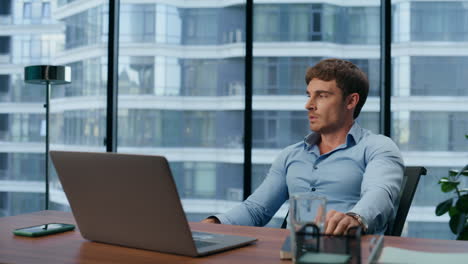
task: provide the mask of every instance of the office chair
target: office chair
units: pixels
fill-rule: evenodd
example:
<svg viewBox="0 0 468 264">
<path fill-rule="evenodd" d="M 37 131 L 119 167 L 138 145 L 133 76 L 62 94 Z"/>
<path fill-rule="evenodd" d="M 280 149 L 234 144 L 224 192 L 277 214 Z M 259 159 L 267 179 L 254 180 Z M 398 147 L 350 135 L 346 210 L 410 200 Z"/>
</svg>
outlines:
<svg viewBox="0 0 468 264">
<path fill-rule="evenodd" d="M 385 233 L 385 235 L 397 236 L 401 236 L 404 224 L 415 193 L 417 188 L 418 183 L 421 175 L 426 175 L 427 171 L 424 167 L 413 166 L 415 167 L 406 167 L 404 172 L 404 176 L 400 193 L 398 197 L 397 204 L 397 212 L 395 218 L 389 224 Z"/>
<path fill-rule="evenodd" d="M 396 215 L 394 219 L 390 221 L 385 235 L 397 236 L 401 236 L 402 230 L 417 187 L 421 175 L 426 175 L 427 171 L 424 167 L 414 166 L 416 167 L 406 167 L 404 171 L 404 175 L 401 189 L 398 197 L 397 204 L 397 211 Z M 280 228 L 286 228 L 287 222 L 288 212 Z"/>
</svg>

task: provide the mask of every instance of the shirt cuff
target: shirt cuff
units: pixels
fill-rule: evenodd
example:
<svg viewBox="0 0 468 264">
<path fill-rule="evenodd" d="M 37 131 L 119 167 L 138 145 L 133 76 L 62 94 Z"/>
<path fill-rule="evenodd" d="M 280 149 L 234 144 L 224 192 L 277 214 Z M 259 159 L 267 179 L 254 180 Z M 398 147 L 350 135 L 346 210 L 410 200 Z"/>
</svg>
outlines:
<svg viewBox="0 0 468 264">
<path fill-rule="evenodd" d="M 220 222 L 222 224 L 227 224 L 232 225 L 232 222 L 223 214 L 216 214 L 218 215 L 213 215 L 208 217 L 213 217 L 217 218 Z"/>
</svg>

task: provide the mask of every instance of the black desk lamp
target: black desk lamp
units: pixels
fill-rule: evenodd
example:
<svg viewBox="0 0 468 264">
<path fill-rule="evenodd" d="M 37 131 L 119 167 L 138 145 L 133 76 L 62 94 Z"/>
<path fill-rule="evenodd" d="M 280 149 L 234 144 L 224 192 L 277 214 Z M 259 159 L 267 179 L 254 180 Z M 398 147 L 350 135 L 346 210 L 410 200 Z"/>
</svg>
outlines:
<svg viewBox="0 0 468 264">
<path fill-rule="evenodd" d="M 50 92 L 52 84 L 56 85 L 67 84 L 71 83 L 71 68 L 68 66 L 39 65 L 38 65 L 25 67 L 25 82 L 31 84 L 46 84 L 46 102 L 44 106 L 46 109 L 46 135 L 45 168 L 45 173 L 46 187 L 45 200 L 46 202 L 45 209 L 48 210 L 49 198 L 49 170 L 48 166 L 49 152 L 49 114 Z"/>
</svg>

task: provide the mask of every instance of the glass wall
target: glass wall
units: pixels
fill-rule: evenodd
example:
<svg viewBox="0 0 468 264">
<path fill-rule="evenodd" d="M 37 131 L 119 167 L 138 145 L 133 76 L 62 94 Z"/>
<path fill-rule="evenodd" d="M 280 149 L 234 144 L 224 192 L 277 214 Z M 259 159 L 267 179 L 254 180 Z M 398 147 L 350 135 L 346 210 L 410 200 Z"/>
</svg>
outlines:
<svg viewBox="0 0 468 264">
<path fill-rule="evenodd" d="M 53 18 L 57 19 L 63 28 L 62 35 L 63 43 L 58 49 L 54 61 L 58 64 L 66 65 L 71 68 L 72 78 L 71 84 L 53 87 L 51 97 L 51 133 L 50 137 L 52 150 L 92 151 L 96 152 L 105 151 L 106 119 L 107 69 L 108 7 L 108 2 L 96 2 L 85 9 L 69 4 L 73 1 L 59 1 L 54 3 L 52 10 Z M 58 210 L 69 210 L 68 203 L 54 170 L 52 170 L 50 184 L 50 208 Z"/>
<path fill-rule="evenodd" d="M 468 23 L 468 13 L 467 2 L 464 0 L 453 0 L 455 1 L 439 2 L 435 1 L 433 2 L 415 1 L 410 4 L 410 18 L 411 40 L 414 41 L 424 41 L 422 42 L 433 41 L 463 42 L 468 40 L 468 36 L 466 34 L 466 26 Z"/>
<path fill-rule="evenodd" d="M 324 58 L 337 57 L 352 61 L 368 74 L 370 82 L 370 94 L 357 123 L 374 132 L 379 133 L 380 57 L 380 1 L 264 1 L 254 2 L 254 25 L 245 25 L 245 3 L 241 1 L 140 1 L 123 1 L 120 7 L 118 118 L 118 152 L 166 155 L 169 160 L 184 207 L 190 220 L 198 220 L 210 214 L 227 210 L 242 200 L 244 184 L 251 184 L 253 191 L 262 183 L 273 160 L 282 148 L 302 140 L 309 132 L 304 105 L 306 101 L 304 76 L 306 69 Z M 0 215 L 9 215 L 41 210 L 44 204 L 45 134 L 44 87 L 24 84 L 23 66 L 35 64 L 69 65 L 72 70 L 72 84 L 52 88 L 51 115 L 51 149 L 105 151 L 107 68 L 107 46 L 109 13 L 107 1 L 83 1 L 84 7 L 71 0 L 4 0 L 0 6 L 0 156 Z M 467 35 L 468 0 L 422 1 L 398 0 L 392 6 L 392 138 L 401 149 L 407 166 L 426 166 L 429 175 L 422 176 L 404 234 L 410 236 L 440 238 L 450 238 L 446 218 L 434 216 L 434 206 L 448 196 L 439 191 L 438 178 L 447 175 L 447 169 L 465 166 L 468 142 L 464 137 L 468 130 L 468 80 L 465 73 L 468 63 Z M 252 178 L 251 183 L 243 183 L 245 32 L 246 26 L 253 26 L 253 69 Z M 52 169 L 50 205 L 52 209 L 68 210 L 68 204 Z M 270 225 L 278 226 L 287 208 L 283 206 Z"/>
<path fill-rule="evenodd" d="M 317 3 L 317 1 L 309 1 L 312 3 L 304 3 L 305 1 L 297 1 L 297 3 L 283 4 L 273 4 L 274 2 L 266 4 L 256 4 L 254 10 L 255 23 L 254 24 L 254 42 L 311 42 L 315 41 L 336 43 L 343 44 L 379 44 L 380 30 L 378 21 L 380 16 L 378 5 L 379 1 L 368 1 L 369 3 L 359 6 L 343 6 L 330 4 L 323 0 L 324 3 Z"/>
<path fill-rule="evenodd" d="M 59 46 L 63 44 L 62 32 L 60 23 L 51 19 L 51 0 L 20 0 L 16 1 L 6 0 L 0 4 L 0 64 L 0 216 L 5 216 L 36 211 L 44 209 L 45 199 L 45 157 L 44 153 L 45 149 L 44 141 L 45 137 L 45 118 L 43 105 L 45 101 L 45 87 L 24 83 L 24 66 L 34 64 L 52 64 Z"/>
<path fill-rule="evenodd" d="M 465 68 L 468 63 L 468 56 L 426 56 L 412 56 L 410 60 L 411 80 L 410 86 L 411 88 L 411 95 L 418 96 L 468 96 L 468 89 L 467 89 L 459 84 L 468 83 L 468 77 L 465 73 Z"/>
<path fill-rule="evenodd" d="M 380 33 L 379 24 L 380 14 L 379 1 L 368 1 L 357 6 L 339 5 L 325 3 L 302 3 L 277 4 L 271 3 L 255 3 L 254 16 L 253 110 L 253 149 L 252 188 L 257 188 L 267 174 L 269 166 L 280 150 L 289 145 L 302 141 L 310 131 L 306 111 L 304 107 L 307 99 L 306 92 L 305 73 L 308 67 L 312 66 L 324 58 L 337 57 L 347 59 L 358 65 L 368 75 L 370 83 L 370 95 L 358 122 L 368 129 L 378 132 L 379 88 L 379 41 Z M 282 222 L 287 206 L 283 206 L 269 225 L 276 226 Z"/>
<path fill-rule="evenodd" d="M 450 239 L 454 238 L 448 227 L 448 216 L 435 217 L 435 205 L 449 198 L 451 194 L 442 193 L 437 182 L 442 177 L 447 176 L 450 168 L 460 169 L 467 163 L 466 154 L 468 143 L 465 136 L 468 132 L 468 89 L 465 71 L 468 66 L 468 49 L 465 43 L 468 35 L 468 1 L 399 1 L 392 6 L 393 28 L 392 58 L 393 70 L 393 98 L 392 102 L 393 116 L 393 138 L 403 152 L 406 166 L 425 166 L 428 170 L 428 175 L 422 177 L 408 217 L 404 235 L 419 237 Z"/>
<path fill-rule="evenodd" d="M 121 18 L 119 69 L 118 152 L 164 155 L 168 158 L 183 205 L 189 220 L 197 220 L 208 215 L 220 212 L 243 199 L 243 146 L 242 137 L 244 129 L 243 117 L 244 113 L 244 55 L 245 8 L 243 4 L 226 5 L 222 7 L 213 3 L 212 7 L 195 7 L 183 4 L 174 5 L 162 4 L 155 1 L 155 3 L 136 4 L 122 4 L 120 8 Z"/>
<path fill-rule="evenodd" d="M 107 37 L 104 29 L 107 28 L 107 5 L 96 6 L 84 11 L 69 7 L 67 2 L 60 2 L 49 0 L 30 0 L 10 1 L 6 0 L 0 6 L 0 24 L 3 28 L 0 38 L 0 189 L 1 196 L 0 211 L 3 216 L 41 210 L 45 209 L 45 137 L 46 125 L 44 104 L 45 100 L 45 86 L 24 84 L 24 66 L 39 64 L 68 65 L 72 70 L 72 81 L 71 85 L 52 86 L 50 108 L 50 149 L 104 151 L 103 141 L 105 133 L 105 105 L 107 69 Z M 67 209 L 69 206 L 50 162 L 50 190 L 49 209 Z M 69 15 L 63 15 L 65 9 Z"/>
</svg>

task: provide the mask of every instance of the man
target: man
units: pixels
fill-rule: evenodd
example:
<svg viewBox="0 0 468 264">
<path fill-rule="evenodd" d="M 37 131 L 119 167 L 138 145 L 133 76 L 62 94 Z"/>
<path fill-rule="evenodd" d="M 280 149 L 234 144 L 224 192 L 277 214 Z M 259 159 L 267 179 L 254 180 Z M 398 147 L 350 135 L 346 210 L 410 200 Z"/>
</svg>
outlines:
<svg viewBox="0 0 468 264">
<path fill-rule="evenodd" d="M 348 228 L 360 225 L 369 233 L 385 233 L 388 221 L 395 216 L 394 206 L 401 187 L 404 167 L 400 152 L 391 139 L 382 135 L 376 135 L 361 127 L 354 121 L 358 116 L 367 98 L 369 87 L 366 75 L 356 66 L 350 62 L 338 59 L 325 59 L 307 70 L 306 79 L 308 99 L 306 105 L 311 133 L 301 142 L 289 146 L 282 151 L 273 163 L 265 180 L 247 200 L 225 213 L 207 218 L 202 222 L 213 223 L 264 226 L 291 194 L 299 192 L 312 192 L 328 198 L 327 211 L 324 233 L 337 235 L 346 233 Z"/>
</svg>

